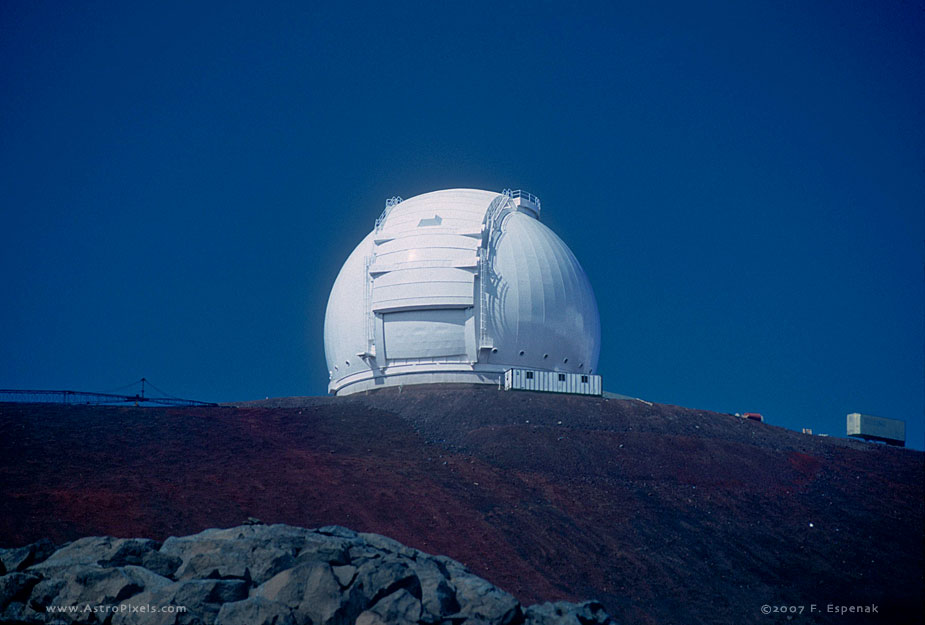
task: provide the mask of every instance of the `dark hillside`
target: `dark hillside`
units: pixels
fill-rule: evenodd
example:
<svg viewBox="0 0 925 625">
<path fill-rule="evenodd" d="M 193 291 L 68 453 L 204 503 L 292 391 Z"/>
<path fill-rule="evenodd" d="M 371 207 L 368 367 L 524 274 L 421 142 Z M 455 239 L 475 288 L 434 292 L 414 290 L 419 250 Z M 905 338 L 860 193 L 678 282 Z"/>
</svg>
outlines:
<svg viewBox="0 0 925 625">
<path fill-rule="evenodd" d="M 309 527 L 336 524 L 387 535 L 426 552 L 447 554 L 525 602 L 598 598 L 621 623 L 702 623 L 785 622 L 784 615 L 761 615 L 762 604 L 806 606 L 798 622 L 923 622 L 923 453 L 833 438 L 814 437 L 721 414 L 636 401 L 434 386 L 389 390 L 348 398 L 290 398 L 215 408 L 183 409 L 0 404 L 0 546 L 21 545 L 46 536 L 59 542 L 93 534 L 163 537 L 241 523 L 248 517 Z M 860 617 L 827 613 L 828 606 L 878 605 L 879 615 Z"/>
</svg>

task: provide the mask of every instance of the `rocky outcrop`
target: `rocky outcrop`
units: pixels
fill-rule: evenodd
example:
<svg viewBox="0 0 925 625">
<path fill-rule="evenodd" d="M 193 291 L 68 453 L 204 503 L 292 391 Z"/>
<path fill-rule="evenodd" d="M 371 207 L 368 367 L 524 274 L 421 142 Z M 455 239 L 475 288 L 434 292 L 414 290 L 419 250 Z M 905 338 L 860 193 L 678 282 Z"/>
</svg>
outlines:
<svg viewBox="0 0 925 625">
<path fill-rule="evenodd" d="M 47 541 L 18 549 L 0 550 L 0 621 L 18 623 L 53 623 L 253 625 L 379 625 L 387 624 L 469 625 L 587 625 L 613 622 L 599 603 L 550 603 L 525 607 L 507 593 L 468 571 L 461 563 L 442 556 L 432 556 L 377 534 L 358 533 L 339 526 L 307 529 L 285 525 L 252 524 L 228 529 L 212 529 L 190 536 L 169 538 L 162 543 L 152 540 L 85 537 L 55 550 Z"/>
</svg>

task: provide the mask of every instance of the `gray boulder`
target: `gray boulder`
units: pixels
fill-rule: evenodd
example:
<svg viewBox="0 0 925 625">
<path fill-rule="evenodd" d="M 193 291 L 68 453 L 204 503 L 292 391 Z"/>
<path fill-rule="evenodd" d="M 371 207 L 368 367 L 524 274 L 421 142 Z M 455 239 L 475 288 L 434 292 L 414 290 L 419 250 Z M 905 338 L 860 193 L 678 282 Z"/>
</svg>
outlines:
<svg viewBox="0 0 925 625">
<path fill-rule="evenodd" d="M 195 579 L 179 581 L 154 592 L 154 597 L 172 605 L 196 606 L 197 605 L 210 604 L 215 606 L 214 611 L 217 612 L 221 605 L 225 603 L 239 601 L 247 597 L 248 593 L 248 583 L 244 580 Z"/>
<path fill-rule="evenodd" d="M 0 553 L 11 567 L 24 569 L 0 576 L 0 621 L 23 623 L 95 623 L 114 625 L 352 625 L 609 625 L 612 621 L 599 603 L 550 603 L 524 608 L 514 597 L 470 572 L 460 563 L 442 556 L 431 556 L 386 537 L 333 526 L 313 530 L 283 525 L 254 524 L 226 529 L 210 529 L 191 536 L 167 538 L 162 544 L 152 540 L 103 537 L 82 538 L 49 554 L 42 544 Z M 83 608 L 71 613 L 50 612 L 49 608 Z M 103 610 L 86 611 L 86 606 L 105 606 Z"/>
<path fill-rule="evenodd" d="M 141 566 L 162 576 L 169 577 L 173 575 L 181 564 L 181 559 L 164 554 L 159 551 L 161 544 L 157 541 L 146 539 L 124 539 L 113 543 L 114 552 L 108 557 L 99 561 L 99 566 L 108 567 L 131 565 Z"/>
<path fill-rule="evenodd" d="M 332 566 L 345 565 L 353 562 L 356 558 L 354 551 L 357 542 L 340 537 L 317 534 L 306 538 L 305 543 L 300 546 L 296 562 L 319 561 L 330 562 Z"/>
<path fill-rule="evenodd" d="M 23 547 L 8 549 L 0 549 L 0 576 L 9 573 L 22 571 L 26 568 L 44 560 L 52 554 L 56 548 L 53 542 L 47 539 L 43 539 L 39 541 Z"/>
<path fill-rule="evenodd" d="M 256 596 L 240 601 L 227 603 L 222 606 L 215 621 L 215 625 L 297 625 L 290 608 L 284 604 Z"/>
<path fill-rule="evenodd" d="M 371 606 L 384 597 L 395 592 L 400 589 L 405 589 L 413 596 L 420 601 L 422 594 L 421 584 L 410 561 L 405 559 L 387 556 L 379 559 L 367 560 L 359 566 L 356 577 L 350 589 L 350 595 L 353 603 L 364 608 Z"/>
<path fill-rule="evenodd" d="M 455 587 L 451 584 L 448 571 L 442 563 L 434 558 L 417 558 L 412 565 L 421 587 L 421 600 L 423 611 L 421 621 L 427 623 L 436 623 L 442 620 L 445 615 L 458 613 L 460 609 Z"/>
<path fill-rule="evenodd" d="M 382 535 L 370 533 L 361 533 L 357 536 L 363 541 L 358 544 L 365 546 L 378 553 L 382 553 L 399 555 L 408 558 L 415 558 L 420 552 L 412 548 L 406 546 L 391 538 Z"/>
<path fill-rule="evenodd" d="M 607 625 L 614 623 L 613 619 L 605 612 L 603 605 L 594 601 L 588 601 L 580 604 L 561 602 L 539 604 L 527 607 L 525 611 L 525 617 L 527 625 L 592 625 L 596 624 Z"/>
<path fill-rule="evenodd" d="M 358 536 L 358 532 L 345 527 L 337 525 L 330 525 L 328 526 L 324 526 L 316 529 L 315 532 L 321 535 L 350 539 L 354 539 Z"/>
<path fill-rule="evenodd" d="M 456 600 L 460 606 L 457 616 L 476 622 L 488 622 L 500 625 L 510 625 L 522 621 L 523 615 L 520 603 L 510 594 L 496 587 L 489 582 L 476 576 L 462 567 L 454 567 L 449 570 L 451 577 L 451 581 L 456 590 Z"/>
<path fill-rule="evenodd" d="M 344 565 L 336 566 L 332 566 L 332 571 L 341 587 L 341 588 L 345 588 L 351 585 L 355 579 L 358 571 L 357 567 L 352 565 Z"/>
<path fill-rule="evenodd" d="M 247 598 L 249 584 L 244 580 L 230 580 L 207 579 L 203 580 L 185 580 L 174 582 L 153 590 L 147 590 L 121 603 L 127 608 L 112 619 L 112 625 L 210 625 L 215 622 L 223 605 L 240 601 Z"/>
<path fill-rule="evenodd" d="M 142 567 L 132 565 L 121 567 L 105 568 L 92 565 L 78 565 L 61 573 L 59 579 L 64 582 L 51 604 L 55 606 L 70 606 L 74 605 L 107 606 L 116 604 L 145 590 L 155 590 L 171 583 L 168 579 Z"/>
<path fill-rule="evenodd" d="M 26 604 L 19 602 L 11 602 L 9 605 L 0 611 L 0 622 L 5 623 L 28 623 L 36 618 Z"/>
<path fill-rule="evenodd" d="M 263 583 L 278 573 L 297 564 L 297 556 L 303 551 L 330 551 L 338 554 L 344 550 L 339 544 L 335 545 L 309 530 L 282 525 L 248 525 L 235 528 L 207 530 L 198 534 L 180 538 L 172 537 L 166 540 L 160 550 L 161 555 L 179 559 L 180 565 L 174 575 L 178 579 L 213 578 L 234 578 L 251 580 L 258 585 Z"/>
<path fill-rule="evenodd" d="M 28 598 L 29 605 L 34 609 L 38 611 L 42 610 L 47 606 L 52 605 L 53 601 L 59 594 L 66 583 L 65 579 L 55 578 L 50 579 L 44 579 L 34 586 Z"/>
<path fill-rule="evenodd" d="M 48 576 L 81 565 L 92 565 L 106 568 L 130 565 L 142 566 L 164 576 L 171 574 L 171 565 L 175 569 L 179 562 L 167 560 L 157 552 L 161 543 L 148 539 L 127 539 L 104 536 L 102 537 L 84 537 L 66 545 L 50 554 L 40 562 L 29 567 L 31 571 Z"/>
<path fill-rule="evenodd" d="M 32 574 L 19 572 L 14 572 L 0 577 L 0 610 L 4 610 L 10 603 L 14 602 L 25 603 L 29 596 L 33 587 L 39 583 L 40 579 L 38 576 Z"/>
<path fill-rule="evenodd" d="M 256 589 L 253 596 L 284 604 L 291 610 L 299 622 L 308 622 L 318 625 L 334 622 L 345 622 L 349 620 L 350 604 L 347 596 L 329 564 L 324 562 L 306 562 L 278 574 Z"/>
<path fill-rule="evenodd" d="M 356 625 L 417 625 L 420 621 L 422 610 L 421 601 L 403 588 L 382 598 L 369 609 L 361 613 L 356 620 Z"/>
</svg>

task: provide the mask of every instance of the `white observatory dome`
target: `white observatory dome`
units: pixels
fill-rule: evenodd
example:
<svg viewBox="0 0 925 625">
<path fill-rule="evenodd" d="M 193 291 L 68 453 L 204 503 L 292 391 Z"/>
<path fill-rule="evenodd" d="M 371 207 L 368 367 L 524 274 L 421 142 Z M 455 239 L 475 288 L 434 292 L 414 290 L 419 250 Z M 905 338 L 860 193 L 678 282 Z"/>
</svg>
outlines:
<svg viewBox="0 0 925 625">
<path fill-rule="evenodd" d="M 600 323 L 596 301 L 587 277 L 570 249 L 548 228 L 539 221 L 540 203 L 537 197 L 518 191 L 500 193 L 470 189 L 450 189 L 423 194 L 404 201 L 398 198 L 389 200 L 373 231 L 351 252 L 332 288 L 325 315 L 324 342 L 330 378 L 329 391 L 339 395 L 388 386 L 442 382 L 499 383 L 507 369 L 522 368 L 554 372 L 593 374 L 597 366 L 600 340 Z"/>
</svg>

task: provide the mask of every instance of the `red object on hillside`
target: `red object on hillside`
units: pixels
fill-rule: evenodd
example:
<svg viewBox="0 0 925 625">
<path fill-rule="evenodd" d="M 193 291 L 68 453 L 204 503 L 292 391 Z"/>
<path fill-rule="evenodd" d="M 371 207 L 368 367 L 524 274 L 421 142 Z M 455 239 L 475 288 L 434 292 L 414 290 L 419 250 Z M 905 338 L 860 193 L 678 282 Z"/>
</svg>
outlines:
<svg viewBox="0 0 925 625">
<path fill-rule="evenodd" d="M 741 416 L 746 419 L 749 419 L 760 422 L 763 422 L 763 416 L 759 413 L 745 413 Z"/>
</svg>

